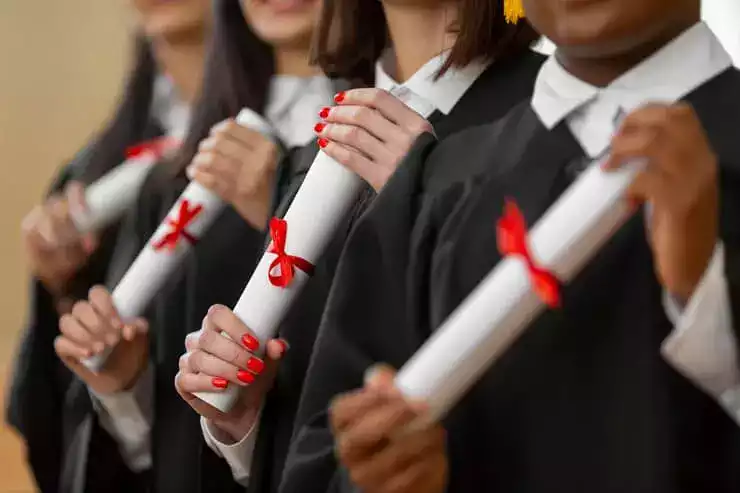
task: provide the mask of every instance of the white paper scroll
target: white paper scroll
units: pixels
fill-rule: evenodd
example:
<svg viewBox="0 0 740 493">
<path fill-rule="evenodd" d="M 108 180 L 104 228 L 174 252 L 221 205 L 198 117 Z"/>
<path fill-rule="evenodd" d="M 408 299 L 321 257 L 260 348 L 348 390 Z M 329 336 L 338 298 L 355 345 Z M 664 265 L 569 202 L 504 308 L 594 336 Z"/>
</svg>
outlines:
<svg viewBox="0 0 740 493">
<path fill-rule="evenodd" d="M 221 198 L 196 182 L 191 182 L 175 203 L 146 246 L 137 257 L 112 293 L 113 302 L 123 320 L 141 316 L 146 308 L 157 293 L 181 264 L 196 240 L 204 235 L 226 205 Z M 268 138 L 275 138 L 273 129 L 256 113 L 248 109 L 243 109 L 236 118 L 237 123 L 260 133 Z M 93 371 L 100 371 L 113 348 L 108 348 L 105 352 L 83 361 L 84 366 Z M 181 235 L 176 234 L 179 226 L 183 226 Z M 193 215 L 192 219 L 188 220 L 188 215 Z"/>
<path fill-rule="evenodd" d="M 284 218 L 288 226 L 287 232 L 286 253 L 300 257 L 315 265 L 319 260 L 327 244 L 333 237 L 338 226 L 356 201 L 362 185 L 361 178 L 322 152 L 319 152 Z M 309 277 L 297 268 L 292 283 L 286 288 L 275 287 L 268 279 L 269 268 L 276 255 L 268 252 L 264 254 L 235 307 L 234 312 L 257 336 L 263 349 L 266 342 L 275 336 L 279 325 Z M 425 119 L 435 111 L 433 106 L 403 86 L 399 86 L 390 92 Z M 232 385 L 222 392 L 196 394 L 201 399 L 223 412 L 229 412 L 238 397 L 239 389 Z"/>
<path fill-rule="evenodd" d="M 86 210 L 72 210 L 72 220 L 80 233 L 85 233 L 97 231 L 113 223 L 120 217 L 135 203 L 140 189 L 149 172 L 159 159 L 160 152 L 145 152 L 140 156 L 130 158 L 86 188 L 85 192 Z M 173 138 L 172 148 L 176 147 L 175 143 L 179 143 L 179 138 Z"/>
<path fill-rule="evenodd" d="M 492 363 L 496 361 L 528 326 L 546 307 L 533 290 L 528 266 L 521 257 L 505 257 L 396 375 L 396 384 L 406 397 L 429 403 L 431 418 L 438 419 L 444 416 Z M 564 283 L 569 282 L 630 216 L 631 211 L 622 196 L 643 164 L 635 163 L 615 172 L 603 172 L 598 164 L 593 164 L 559 199 L 533 227 L 529 236 L 530 251 L 539 266 L 553 273 Z"/>
</svg>

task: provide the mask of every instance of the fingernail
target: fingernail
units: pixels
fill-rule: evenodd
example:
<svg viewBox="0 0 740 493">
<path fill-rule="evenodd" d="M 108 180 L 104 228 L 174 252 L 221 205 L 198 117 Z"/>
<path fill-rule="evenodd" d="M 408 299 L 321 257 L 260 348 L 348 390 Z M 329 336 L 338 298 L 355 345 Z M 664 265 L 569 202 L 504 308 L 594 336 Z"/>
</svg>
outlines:
<svg viewBox="0 0 740 493">
<path fill-rule="evenodd" d="M 323 119 L 329 118 L 328 117 L 330 112 L 330 108 L 326 107 L 319 112 L 319 117 Z"/>
<path fill-rule="evenodd" d="M 241 340 L 243 345 L 249 350 L 253 352 L 259 348 L 259 341 L 255 337 L 250 334 L 244 334 Z"/>
<path fill-rule="evenodd" d="M 334 96 L 334 101 L 337 103 L 341 103 L 345 98 L 345 92 L 343 91 L 338 93 Z"/>
<path fill-rule="evenodd" d="M 278 343 L 281 345 L 281 351 L 283 354 L 289 350 L 290 346 L 286 340 L 284 339 L 278 339 L 277 342 Z"/>
<path fill-rule="evenodd" d="M 254 382 L 255 376 L 251 373 L 245 370 L 239 370 L 237 373 L 237 378 L 242 382 L 248 384 L 250 384 Z"/>
<path fill-rule="evenodd" d="M 193 166 L 188 166 L 186 169 L 186 176 L 190 179 L 192 179 L 194 175 L 195 169 Z"/>
<path fill-rule="evenodd" d="M 319 147 L 322 148 L 322 149 L 327 147 L 329 142 L 328 141 L 328 140 L 323 138 L 319 138 L 317 142 L 318 142 Z"/>
<path fill-rule="evenodd" d="M 260 374 L 264 368 L 264 362 L 260 359 L 255 357 L 251 357 L 247 362 L 247 369 L 256 374 Z"/>
<path fill-rule="evenodd" d="M 105 344 L 102 342 L 95 342 L 93 345 L 93 352 L 97 354 L 103 352 L 105 348 Z"/>
<path fill-rule="evenodd" d="M 224 378 L 218 377 L 214 377 L 212 380 L 212 385 L 217 388 L 221 389 L 225 389 L 228 385 L 228 381 Z"/>
<path fill-rule="evenodd" d="M 315 132 L 317 133 L 321 133 L 324 129 L 327 126 L 323 123 L 317 123 L 314 128 Z"/>
</svg>

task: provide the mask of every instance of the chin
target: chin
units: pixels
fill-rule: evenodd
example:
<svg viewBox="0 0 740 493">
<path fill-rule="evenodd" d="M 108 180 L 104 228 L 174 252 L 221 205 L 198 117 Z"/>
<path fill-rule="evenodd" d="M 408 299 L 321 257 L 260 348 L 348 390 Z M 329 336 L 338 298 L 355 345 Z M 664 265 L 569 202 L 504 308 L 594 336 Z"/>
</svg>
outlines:
<svg viewBox="0 0 740 493">
<path fill-rule="evenodd" d="M 286 47 L 306 49 L 310 47 L 314 26 L 312 22 L 307 23 L 307 25 L 291 26 L 290 23 L 275 24 L 270 26 L 253 26 L 254 31 L 260 39 L 274 47 Z"/>
<path fill-rule="evenodd" d="M 144 29 L 148 37 L 162 37 L 169 38 L 174 37 L 189 36 L 194 34 L 203 32 L 206 28 L 206 21 L 199 15 L 156 15 L 151 17 L 144 22 Z"/>
</svg>

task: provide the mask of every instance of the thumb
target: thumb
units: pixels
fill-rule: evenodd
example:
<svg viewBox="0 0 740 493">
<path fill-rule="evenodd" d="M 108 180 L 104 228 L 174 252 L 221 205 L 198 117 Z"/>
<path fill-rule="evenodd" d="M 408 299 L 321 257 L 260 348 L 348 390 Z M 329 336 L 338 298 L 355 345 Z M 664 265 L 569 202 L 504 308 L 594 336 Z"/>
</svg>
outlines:
<svg viewBox="0 0 740 493">
<path fill-rule="evenodd" d="M 396 372 L 393 368 L 386 364 L 375 364 L 366 370 L 364 378 L 366 388 L 381 390 L 388 390 L 393 389 Z"/>
</svg>

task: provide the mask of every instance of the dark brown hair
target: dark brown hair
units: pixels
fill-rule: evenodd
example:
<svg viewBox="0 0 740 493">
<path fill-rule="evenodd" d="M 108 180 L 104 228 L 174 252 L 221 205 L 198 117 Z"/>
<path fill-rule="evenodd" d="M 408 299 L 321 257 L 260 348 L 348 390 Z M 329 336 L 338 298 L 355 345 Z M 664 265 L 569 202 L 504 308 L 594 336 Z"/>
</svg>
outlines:
<svg viewBox="0 0 740 493">
<path fill-rule="evenodd" d="M 146 137 L 144 133 L 150 120 L 150 110 L 153 94 L 153 86 L 157 68 L 148 43 L 142 35 L 137 39 L 136 48 L 135 65 L 129 77 L 123 96 L 114 116 L 107 125 L 98 135 L 89 149 L 89 160 L 81 176 L 82 181 L 89 184 L 102 176 L 121 162 L 124 158 L 126 149 Z"/>
<path fill-rule="evenodd" d="M 375 63 L 388 43 L 388 30 L 382 5 L 379 0 L 325 0 L 314 44 L 314 60 L 329 76 L 355 80 L 372 81 Z M 524 53 L 539 36 L 526 21 L 522 20 L 516 25 L 508 24 L 504 18 L 503 0 L 460 0 L 460 13 L 458 22 L 449 28 L 459 34 L 441 74 L 452 66 L 459 67 L 464 66 L 477 59 L 499 60 Z"/>
<path fill-rule="evenodd" d="M 201 95 L 193 110 L 191 124 L 184 144 L 174 161 L 174 172 L 181 172 L 190 162 L 196 153 L 199 142 L 207 137 L 212 126 L 221 121 L 234 116 L 244 107 L 263 115 L 267 100 L 270 82 L 275 70 L 273 50 L 269 45 L 257 37 L 246 23 L 239 0 L 215 0 L 214 5 L 214 23 L 213 34 L 208 52 Z"/>
</svg>

